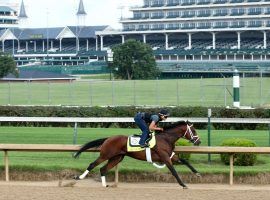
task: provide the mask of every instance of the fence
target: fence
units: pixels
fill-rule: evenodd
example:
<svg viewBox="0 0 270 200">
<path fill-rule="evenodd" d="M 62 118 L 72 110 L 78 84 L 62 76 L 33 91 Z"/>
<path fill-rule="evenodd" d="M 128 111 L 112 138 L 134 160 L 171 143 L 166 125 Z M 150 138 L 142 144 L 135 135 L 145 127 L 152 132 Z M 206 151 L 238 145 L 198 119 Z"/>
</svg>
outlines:
<svg viewBox="0 0 270 200">
<path fill-rule="evenodd" d="M 176 147 L 174 151 L 176 153 L 200 153 L 215 154 L 226 153 L 230 154 L 230 175 L 229 184 L 233 186 L 233 154 L 236 153 L 251 153 L 266 154 L 270 154 L 270 147 Z M 9 165 L 8 152 L 11 151 L 32 151 L 49 152 L 47 151 L 54 152 L 71 152 L 75 151 L 79 149 L 79 145 L 47 145 L 49 144 L 42 145 L 20 144 L 0 144 L 0 151 L 4 151 L 5 179 L 7 181 L 9 181 Z M 115 183 L 117 186 L 118 182 L 118 168 L 116 165 L 115 174 Z M 93 152 L 97 152 L 100 150 L 98 149 L 90 149 L 88 151 Z"/>
<path fill-rule="evenodd" d="M 64 83 L 42 82 L 44 83 L 30 82 L 25 82 L 19 83 L 9 82 L 0 84 L 0 105 L 81 105 L 94 106 L 139 105 L 168 106 L 172 105 L 177 106 L 232 106 L 233 102 L 232 94 L 233 89 L 232 84 L 232 78 L 227 78 L 223 78 L 207 79 L 206 78 L 196 79 L 155 80 L 125 81 L 79 81 Z M 270 77 L 244 77 L 240 78 L 240 97 L 241 105 L 246 106 L 270 106 Z"/>
</svg>

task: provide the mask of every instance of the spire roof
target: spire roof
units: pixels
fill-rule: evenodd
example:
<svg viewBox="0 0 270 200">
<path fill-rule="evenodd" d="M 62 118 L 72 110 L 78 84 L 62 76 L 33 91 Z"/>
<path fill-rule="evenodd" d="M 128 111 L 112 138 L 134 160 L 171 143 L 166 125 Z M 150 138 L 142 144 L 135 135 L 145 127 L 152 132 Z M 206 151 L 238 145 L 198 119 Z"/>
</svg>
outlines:
<svg viewBox="0 0 270 200">
<path fill-rule="evenodd" d="M 20 12 L 18 17 L 21 18 L 27 18 L 26 11 L 25 10 L 24 1 L 22 0 L 20 8 Z"/>
<path fill-rule="evenodd" d="M 77 15 L 86 15 L 87 13 L 85 11 L 84 7 L 83 0 L 80 0 L 79 5 L 78 12 L 77 10 Z"/>
</svg>

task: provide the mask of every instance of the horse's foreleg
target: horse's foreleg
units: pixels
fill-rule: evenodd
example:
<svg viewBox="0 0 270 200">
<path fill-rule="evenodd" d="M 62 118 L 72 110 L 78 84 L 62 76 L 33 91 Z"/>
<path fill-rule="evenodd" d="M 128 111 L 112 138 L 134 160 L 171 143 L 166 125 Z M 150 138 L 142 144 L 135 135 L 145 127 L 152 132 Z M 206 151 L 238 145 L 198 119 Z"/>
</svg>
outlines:
<svg viewBox="0 0 270 200">
<path fill-rule="evenodd" d="M 187 189 L 187 186 L 186 186 L 178 175 L 175 169 L 172 164 L 168 162 L 169 163 L 165 163 L 168 168 L 171 172 L 172 174 L 176 179 L 179 184 L 185 189 Z"/>
<path fill-rule="evenodd" d="M 109 159 L 107 163 L 108 164 L 106 164 L 102 167 L 100 169 L 101 178 L 102 182 L 102 186 L 107 187 L 109 186 L 106 183 L 106 179 L 105 177 L 108 171 L 111 169 L 123 160 L 124 156 L 125 155 L 118 155 L 116 156 L 115 156 Z"/>
<path fill-rule="evenodd" d="M 83 174 L 82 174 L 79 176 L 75 176 L 76 181 L 77 180 L 81 180 L 85 178 L 89 172 L 93 169 L 98 165 L 104 161 L 106 160 L 100 157 L 98 158 L 93 162 L 91 163 L 90 164 Z"/>
</svg>

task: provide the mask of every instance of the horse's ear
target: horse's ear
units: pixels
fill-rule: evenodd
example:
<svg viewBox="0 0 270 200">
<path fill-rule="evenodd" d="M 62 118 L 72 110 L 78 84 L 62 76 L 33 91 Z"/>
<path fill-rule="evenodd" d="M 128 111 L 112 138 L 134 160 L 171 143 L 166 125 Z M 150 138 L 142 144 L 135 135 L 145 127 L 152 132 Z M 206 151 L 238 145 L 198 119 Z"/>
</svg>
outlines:
<svg viewBox="0 0 270 200">
<path fill-rule="evenodd" d="M 193 124 L 193 123 L 187 120 L 187 122 L 186 120 L 187 125 L 192 126 Z"/>
</svg>

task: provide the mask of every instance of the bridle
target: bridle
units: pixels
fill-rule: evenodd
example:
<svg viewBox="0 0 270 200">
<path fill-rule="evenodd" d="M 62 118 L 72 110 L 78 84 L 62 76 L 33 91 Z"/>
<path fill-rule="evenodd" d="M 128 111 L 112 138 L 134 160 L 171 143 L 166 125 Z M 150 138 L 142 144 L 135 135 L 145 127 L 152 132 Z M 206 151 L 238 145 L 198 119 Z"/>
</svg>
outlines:
<svg viewBox="0 0 270 200">
<path fill-rule="evenodd" d="M 190 125 L 187 124 L 186 130 L 184 136 L 183 134 L 183 138 L 188 139 L 186 136 L 188 132 L 190 136 L 190 141 L 194 144 L 199 140 L 199 136 L 198 135 L 194 135 L 194 134 L 191 129 L 191 128 L 193 125 L 194 124 Z"/>
</svg>

